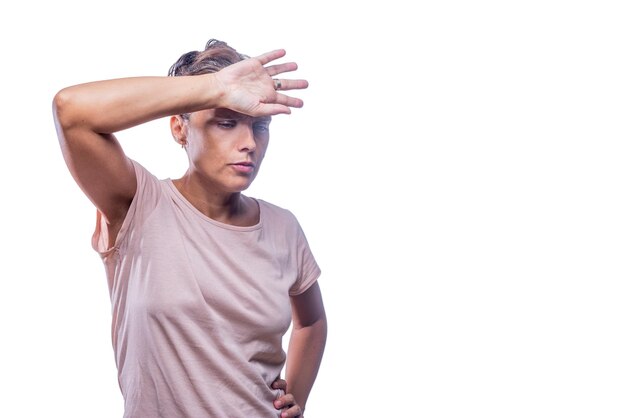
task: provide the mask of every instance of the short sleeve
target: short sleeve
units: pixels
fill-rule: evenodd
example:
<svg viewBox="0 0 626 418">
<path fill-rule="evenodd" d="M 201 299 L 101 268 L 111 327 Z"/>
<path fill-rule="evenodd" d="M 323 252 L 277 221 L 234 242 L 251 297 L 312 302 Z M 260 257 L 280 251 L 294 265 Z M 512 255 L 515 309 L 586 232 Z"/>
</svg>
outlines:
<svg viewBox="0 0 626 418">
<path fill-rule="evenodd" d="M 321 270 L 314 257 L 303 230 L 299 224 L 297 224 L 296 255 L 298 266 L 298 276 L 295 282 L 290 289 L 289 294 L 291 296 L 296 296 L 303 293 L 317 281 L 321 273 Z"/>
<path fill-rule="evenodd" d="M 109 254 L 122 246 L 128 238 L 129 233 L 144 221 L 152 212 L 156 206 L 160 197 L 160 181 L 146 169 L 134 160 L 131 161 L 134 167 L 137 181 L 137 189 L 117 237 L 113 246 L 109 247 L 108 243 L 109 241 L 107 224 L 104 215 L 97 209 L 96 227 L 92 237 L 92 248 L 104 258 Z"/>
</svg>

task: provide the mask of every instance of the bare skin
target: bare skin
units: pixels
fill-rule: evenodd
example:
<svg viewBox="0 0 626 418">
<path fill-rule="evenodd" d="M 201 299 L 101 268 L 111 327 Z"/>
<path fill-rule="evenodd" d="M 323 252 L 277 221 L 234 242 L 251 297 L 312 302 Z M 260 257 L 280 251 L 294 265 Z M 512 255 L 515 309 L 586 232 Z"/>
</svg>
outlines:
<svg viewBox="0 0 626 418">
<path fill-rule="evenodd" d="M 242 195 L 241 191 L 247 189 L 256 176 L 263 160 L 269 141 L 269 127 L 271 120 L 270 116 L 252 117 L 227 109 L 210 109 L 194 112 L 186 119 L 180 116 L 171 117 L 170 124 L 175 140 L 186 149 L 189 161 L 189 168 L 181 179 L 173 180 L 174 184 L 185 197 L 204 214 L 218 221 L 239 226 L 249 226 L 258 223 L 258 206 L 253 200 Z"/>
<path fill-rule="evenodd" d="M 177 77 L 139 77 L 102 81 L 73 86 L 62 90 L 55 96 L 53 109 L 61 148 L 70 172 L 83 191 L 103 215 L 109 232 L 109 247 L 113 245 L 136 191 L 137 183 L 132 164 L 115 137 L 116 132 L 162 117 L 170 116 L 170 127 L 174 139 L 186 149 L 189 160 L 189 168 L 182 178 L 173 181 L 178 190 L 200 211 L 209 217 L 223 223 L 240 226 L 255 225 L 259 220 L 259 209 L 256 202 L 240 193 L 248 188 L 258 173 L 269 141 L 269 126 L 272 115 L 287 114 L 303 105 L 302 100 L 286 95 L 283 91 L 307 88 L 307 80 L 280 78 L 281 90 L 275 90 L 275 76 L 298 69 L 295 63 L 270 64 L 285 55 L 285 50 L 276 50 L 234 64 L 212 74 Z M 273 404 L 285 418 L 301 416 L 321 362 L 326 336 L 326 319 L 319 287 L 317 283 L 302 294 L 291 298 L 294 324 L 287 361 L 287 382 L 278 379 L 275 383 L 287 392 Z"/>
</svg>

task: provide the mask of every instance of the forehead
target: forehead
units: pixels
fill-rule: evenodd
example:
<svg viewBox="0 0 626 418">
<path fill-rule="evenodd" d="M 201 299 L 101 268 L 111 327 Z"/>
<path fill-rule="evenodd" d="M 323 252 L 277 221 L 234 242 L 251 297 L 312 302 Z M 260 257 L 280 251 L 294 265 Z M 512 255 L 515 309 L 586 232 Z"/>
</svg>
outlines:
<svg viewBox="0 0 626 418">
<path fill-rule="evenodd" d="M 219 108 L 217 109 L 213 109 L 211 113 L 212 113 L 214 117 L 221 118 L 238 119 L 242 119 L 247 117 L 243 114 L 226 108 Z"/>
<path fill-rule="evenodd" d="M 271 121 L 271 116 L 252 117 L 226 108 L 219 108 L 213 110 L 213 117 L 221 119 L 230 119 L 241 120 L 250 119 L 254 121 Z"/>
</svg>

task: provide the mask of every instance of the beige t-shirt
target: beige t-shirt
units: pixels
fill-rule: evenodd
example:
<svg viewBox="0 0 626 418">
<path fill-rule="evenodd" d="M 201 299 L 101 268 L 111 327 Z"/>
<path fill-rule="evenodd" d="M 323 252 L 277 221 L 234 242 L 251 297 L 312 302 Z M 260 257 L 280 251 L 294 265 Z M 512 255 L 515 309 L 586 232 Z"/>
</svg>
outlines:
<svg viewBox="0 0 626 418">
<path fill-rule="evenodd" d="M 99 252 L 105 265 L 112 304 L 112 338 L 120 386 L 125 402 L 125 418 L 150 418 L 279 417 L 272 403 L 279 393 L 269 387 L 282 370 L 286 357 L 282 347 L 282 338 L 291 323 L 290 295 L 301 294 L 317 280 L 320 271 L 296 218 L 288 211 L 260 200 L 260 223 L 249 227 L 237 227 L 217 222 L 202 214 L 181 195 L 170 180 L 159 180 L 134 161 L 137 178 L 137 192 L 113 247 L 107 249 L 107 230 L 100 213 L 92 242 L 95 250 Z"/>
</svg>

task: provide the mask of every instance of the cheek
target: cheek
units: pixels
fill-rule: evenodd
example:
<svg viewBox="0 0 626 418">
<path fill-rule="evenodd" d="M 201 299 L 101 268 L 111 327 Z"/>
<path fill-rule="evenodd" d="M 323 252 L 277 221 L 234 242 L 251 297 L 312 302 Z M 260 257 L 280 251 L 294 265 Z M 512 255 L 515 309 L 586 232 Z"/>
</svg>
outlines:
<svg viewBox="0 0 626 418">
<path fill-rule="evenodd" d="M 258 141 L 257 144 L 257 150 L 260 157 L 263 157 L 265 154 L 268 148 L 269 142 L 269 138 L 267 139 L 263 139 Z"/>
<path fill-rule="evenodd" d="M 189 143 L 193 150 L 195 155 L 202 158 L 211 156 L 220 153 L 214 141 L 212 141 L 210 137 L 204 136 L 200 134 L 189 135 Z"/>
<path fill-rule="evenodd" d="M 197 164 L 203 165 L 210 164 L 215 159 L 216 153 L 209 144 L 201 140 L 194 139 L 194 140 L 189 141 L 188 150 L 189 158 Z"/>
</svg>

